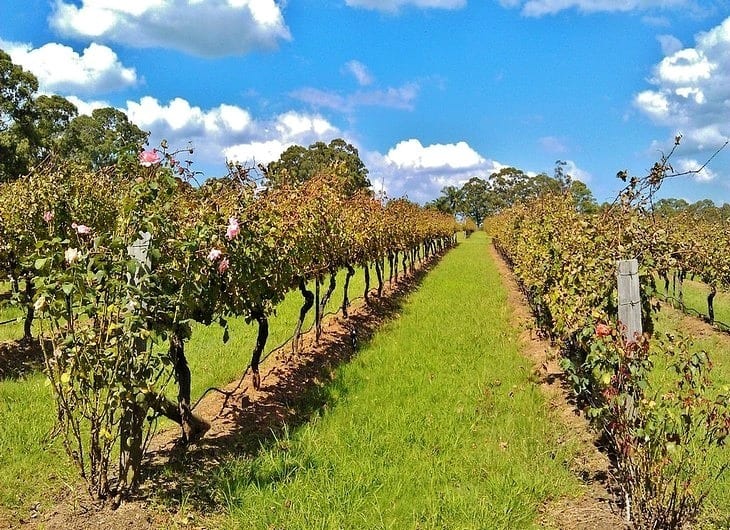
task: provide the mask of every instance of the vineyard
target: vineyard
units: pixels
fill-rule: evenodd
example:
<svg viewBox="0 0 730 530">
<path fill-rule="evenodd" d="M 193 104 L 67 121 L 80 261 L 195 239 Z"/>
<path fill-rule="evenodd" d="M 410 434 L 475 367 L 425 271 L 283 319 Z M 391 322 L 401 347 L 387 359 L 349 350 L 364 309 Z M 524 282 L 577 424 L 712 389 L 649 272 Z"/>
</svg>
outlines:
<svg viewBox="0 0 730 530">
<path fill-rule="evenodd" d="M 637 192 L 642 183 L 636 180 L 628 186 L 619 204 L 591 216 L 578 214 L 569 196 L 548 196 L 506 211 L 491 221 L 496 246 L 513 269 L 532 308 L 539 330 L 559 346 L 567 378 L 602 438 L 605 449 L 613 461 L 615 487 L 620 490 L 626 518 L 641 528 L 677 528 L 697 519 L 702 503 L 709 498 L 721 512 L 727 511 L 727 480 L 722 481 L 730 462 L 725 446 L 730 429 L 727 376 L 721 372 L 725 359 L 710 359 L 708 353 L 695 347 L 691 339 L 674 330 L 655 328 L 661 306 L 656 296 L 669 289 L 671 277 L 680 286 L 688 275 L 699 277 L 709 286 L 707 320 L 714 321 L 713 300 L 718 289 L 727 290 L 728 255 L 725 224 L 678 217 L 660 219 L 644 206 L 646 197 Z M 617 261 L 632 258 L 638 259 L 643 336 L 630 336 L 618 318 Z M 710 372 L 714 361 L 720 366 L 720 373 Z"/>
<path fill-rule="evenodd" d="M 62 483 L 83 481 L 90 499 L 116 509 L 133 499 L 154 473 L 149 450 L 160 426 L 176 425 L 177 449 L 192 456 L 187 469 L 165 468 L 204 499 L 227 508 L 224 528 L 253 522 L 255 527 L 370 526 L 477 527 L 490 517 L 498 528 L 528 527 L 541 516 L 546 525 L 564 526 L 545 516 L 546 506 L 579 488 L 572 471 L 582 449 L 564 442 L 577 434 L 546 411 L 534 368 L 517 350 L 520 341 L 487 251 L 491 243 L 508 264 L 533 314 L 536 333 L 559 350 L 562 379 L 576 398 L 575 409 L 587 417 L 610 464 L 607 491 L 625 523 L 636 528 L 682 528 L 696 523 L 721 528 L 730 523 L 727 438 L 730 433 L 730 365 L 721 346 L 708 346 L 681 332 L 678 317 L 666 312 L 668 296 L 695 307 L 708 324 L 726 312 L 724 293 L 730 292 L 730 232 L 722 218 L 658 215 L 646 204 L 660 181 L 632 179 L 617 202 L 587 213 L 577 206 L 570 186 L 524 197 L 483 221 L 490 243 L 473 220 L 457 223 L 454 216 L 401 199 L 378 199 L 339 165 L 309 178 L 262 186 L 251 169 L 231 165 L 229 176 L 198 184 L 185 165 L 164 149 L 141 152 L 138 164 L 95 169 L 49 158 L 25 177 L 0 185 L 0 255 L 3 334 L 24 340 L 2 346 L 16 356 L 39 354 L 35 364 L 6 358 L 0 372 L 0 405 L 7 402 L 0 451 L 14 494 L 0 495 L 0 504 L 26 510 L 21 497 L 38 498 L 49 485 L 32 481 L 22 490 L 23 474 L 53 464 Z M 332 375 L 324 400 L 288 390 L 280 408 L 292 409 L 292 400 L 310 410 L 300 431 L 274 426 L 212 471 L 195 451 L 213 425 L 196 407 L 211 393 L 246 401 L 237 391 L 245 380 L 253 392 L 271 392 L 279 379 L 263 380 L 261 366 L 267 356 L 285 350 L 287 363 L 331 334 L 324 317 L 334 313 L 348 325 L 340 336 L 357 355 L 357 362 Z M 445 256 L 405 308 L 390 308 L 396 323 L 373 340 L 354 323 L 364 322 L 360 307 L 380 307 L 398 286 Z M 631 334 L 619 317 L 618 261 L 634 258 L 638 264 L 638 309 L 643 333 Z M 21 445 L 34 445 L 23 465 L 10 465 Z M 613 515 L 595 509 L 607 526 Z M 218 388 L 238 379 L 235 390 Z M 314 512 L 307 498 L 321 499 Z"/>
<path fill-rule="evenodd" d="M 13 303 L 24 310 L 24 336 L 30 339 L 34 321 L 42 343 L 46 376 L 56 398 L 59 430 L 67 450 L 95 498 L 115 497 L 117 503 L 138 484 L 144 452 L 155 418 L 162 415 L 182 425 L 181 443 L 195 442 L 208 429 L 207 422 L 191 413 L 191 374 L 184 350 L 194 324 L 220 324 L 223 343 L 230 339 L 228 318 L 241 317 L 259 327 L 249 365 L 255 389 L 260 386 L 259 364 L 267 343 L 270 317 L 288 292 L 298 288 L 302 296 L 300 315 L 291 345 L 295 354 L 307 313 L 314 311 L 317 338 L 320 334 L 323 311 L 335 288 L 338 270 L 346 270 L 341 310 L 346 317 L 349 303 L 348 285 L 358 266 L 365 269 L 364 297 L 368 302 L 372 286 L 377 297 L 385 284 L 413 271 L 417 263 L 452 246 L 457 226 L 452 217 L 425 210 L 403 199 L 382 204 L 365 191 L 346 190 L 344 179 L 335 174 L 319 176 L 299 186 L 261 190 L 242 168 L 233 168 L 230 176 L 193 187 L 184 177 L 186 172 L 170 153 L 142 152 L 137 175 L 118 175 L 113 169 L 91 173 L 67 163 L 48 162 L 0 189 L 1 262 Z M 177 385 L 177 402 L 168 399 L 166 386 Z"/>
</svg>

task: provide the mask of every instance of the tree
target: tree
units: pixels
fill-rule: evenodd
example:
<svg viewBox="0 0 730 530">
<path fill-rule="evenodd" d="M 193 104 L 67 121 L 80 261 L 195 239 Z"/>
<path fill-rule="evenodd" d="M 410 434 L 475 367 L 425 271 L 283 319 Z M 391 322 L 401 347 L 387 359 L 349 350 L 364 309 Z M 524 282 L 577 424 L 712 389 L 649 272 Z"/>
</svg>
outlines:
<svg viewBox="0 0 730 530">
<path fill-rule="evenodd" d="M 43 158 L 52 151 L 58 151 L 68 127 L 72 120 L 77 116 L 78 112 L 75 105 L 63 97 L 56 95 L 47 96 L 43 95 L 36 97 L 35 102 L 38 112 L 36 128 L 41 141 L 40 149 L 38 159 Z"/>
<path fill-rule="evenodd" d="M 660 199 L 654 203 L 654 211 L 659 214 L 664 215 L 674 215 L 687 210 L 690 204 L 684 199 L 668 198 L 666 199 Z"/>
<path fill-rule="evenodd" d="M 278 160 L 270 162 L 267 166 L 262 168 L 266 180 L 269 186 L 276 187 L 287 184 L 297 185 L 309 180 L 316 175 L 320 173 L 330 172 L 345 182 L 344 188 L 347 195 L 353 195 L 357 190 L 370 187 L 371 183 L 368 178 L 368 171 L 359 156 L 358 150 L 353 146 L 338 138 L 333 140 L 328 144 L 317 142 L 305 148 L 296 144 L 284 151 Z"/>
<path fill-rule="evenodd" d="M 687 210 L 691 213 L 697 217 L 701 217 L 710 218 L 715 214 L 717 209 L 714 203 L 711 199 L 704 199 L 693 203 L 689 206 Z"/>
<path fill-rule="evenodd" d="M 572 181 L 572 176 L 564 171 L 566 166 L 567 166 L 567 162 L 563 160 L 558 160 L 555 162 L 554 173 L 554 178 L 560 186 L 561 190 L 565 190 L 569 189 Z"/>
<path fill-rule="evenodd" d="M 585 213 L 594 213 L 598 211 L 598 205 L 593 196 L 592 193 L 585 183 L 574 179 L 571 175 L 565 172 L 566 162 L 558 159 L 555 163 L 554 176 L 555 186 L 557 186 L 559 191 L 569 191 L 573 198 L 578 212 Z"/>
<path fill-rule="evenodd" d="M 143 131 L 129 120 L 125 113 L 115 108 L 107 107 L 94 110 L 91 115 L 80 115 L 71 120 L 67 128 L 61 144 L 61 154 L 67 157 L 75 158 L 93 170 L 126 162 L 136 164 L 140 146 L 146 143 L 149 133 Z"/>
<path fill-rule="evenodd" d="M 478 226 L 481 226 L 483 219 L 499 210 L 495 204 L 494 195 L 490 187 L 488 182 L 477 177 L 473 177 L 465 183 L 461 190 L 462 201 L 461 199 L 458 213 L 473 219 Z"/>
<path fill-rule="evenodd" d="M 458 210 L 462 200 L 462 193 L 460 189 L 455 186 L 447 186 L 442 188 L 440 196 L 434 200 L 426 204 L 426 207 L 435 209 L 442 212 L 454 215 Z"/>
<path fill-rule="evenodd" d="M 0 49 L 0 182 L 12 180 L 23 174 L 27 173 L 40 142 L 35 125 L 37 117 L 37 109 L 33 98 L 38 88 L 38 82 L 35 76 L 18 65 L 14 64 L 6 52 Z"/>
<path fill-rule="evenodd" d="M 598 211 L 598 205 L 590 190 L 586 184 L 577 180 L 573 180 L 570 184 L 570 192 L 574 199 L 577 211 L 588 214 L 595 213 Z"/>
<path fill-rule="evenodd" d="M 537 181 L 519 169 L 512 167 L 507 167 L 501 169 L 497 172 L 490 175 L 489 180 L 490 185 L 494 193 L 495 205 L 499 210 L 513 205 L 518 202 L 525 201 L 539 195 Z"/>
</svg>

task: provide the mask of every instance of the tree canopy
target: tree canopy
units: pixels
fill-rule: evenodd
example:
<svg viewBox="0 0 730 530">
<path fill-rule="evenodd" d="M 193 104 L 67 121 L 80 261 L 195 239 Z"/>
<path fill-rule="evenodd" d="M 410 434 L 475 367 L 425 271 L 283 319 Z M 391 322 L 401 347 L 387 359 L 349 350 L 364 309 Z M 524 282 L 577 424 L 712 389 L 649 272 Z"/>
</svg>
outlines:
<svg viewBox="0 0 730 530">
<path fill-rule="evenodd" d="M 15 179 L 18 175 L 26 173 L 40 146 L 40 137 L 36 127 L 39 112 L 35 103 L 34 96 L 38 89 L 38 81 L 31 73 L 14 64 L 8 54 L 0 49 L 0 182 Z"/>
<path fill-rule="evenodd" d="M 122 111 L 108 107 L 94 110 L 91 116 L 79 114 L 75 105 L 61 96 L 38 94 L 39 85 L 37 79 L 32 73 L 13 63 L 11 57 L 4 51 L 0 49 L 0 182 L 12 181 L 29 172 L 31 168 L 53 152 L 68 158 L 72 158 L 84 165 L 95 169 L 129 160 L 135 161 L 140 148 L 147 140 L 148 134 L 132 124 Z"/>
<path fill-rule="evenodd" d="M 543 173 L 531 176 L 519 169 L 512 167 L 505 167 L 493 173 L 486 179 L 472 177 L 460 188 L 453 186 L 444 187 L 439 197 L 426 205 L 441 211 L 473 219 L 479 226 L 486 217 L 517 204 L 550 193 L 571 193 L 578 212 L 589 213 L 597 211 L 598 206 L 590 190 L 583 182 L 573 179 L 565 171 L 565 162 L 557 160 L 554 176 Z"/>
<path fill-rule="evenodd" d="M 368 171 L 359 156 L 358 150 L 352 145 L 347 143 L 342 139 L 338 138 L 333 140 L 328 144 L 317 142 L 306 148 L 299 145 L 292 146 L 282 153 L 278 160 L 270 162 L 267 166 L 262 168 L 267 184 L 272 187 L 278 187 L 284 185 L 296 185 L 306 182 L 321 173 L 328 173 L 337 177 L 343 182 L 345 193 L 351 195 L 361 189 L 370 187 L 371 183 L 368 178 Z"/>
<path fill-rule="evenodd" d="M 117 109 L 111 108 L 100 108 L 93 111 L 91 115 L 81 115 L 76 117 L 69 123 L 62 141 L 61 154 L 69 157 L 73 157 L 94 169 L 117 164 L 125 161 L 136 162 L 140 146 L 146 142 L 148 134 L 129 121 L 125 113 Z"/>
</svg>

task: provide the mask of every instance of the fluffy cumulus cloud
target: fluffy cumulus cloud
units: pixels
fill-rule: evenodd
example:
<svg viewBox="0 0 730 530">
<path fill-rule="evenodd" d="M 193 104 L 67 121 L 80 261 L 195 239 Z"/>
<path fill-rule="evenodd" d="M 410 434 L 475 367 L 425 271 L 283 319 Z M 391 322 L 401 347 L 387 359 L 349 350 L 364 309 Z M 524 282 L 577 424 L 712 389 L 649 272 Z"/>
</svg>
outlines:
<svg viewBox="0 0 730 530">
<path fill-rule="evenodd" d="M 225 160 L 251 165 L 255 163 L 267 163 L 278 158 L 285 149 L 294 144 L 309 145 L 317 141 L 328 141 L 341 135 L 340 130 L 317 114 L 305 114 L 291 111 L 266 119 L 255 119 L 248 110 L 234 105 L 223 104 L 207 110 L 190 104 L 187 100 L 178 97 L 164 104 L 154 97 L 146 96 L 137 101 L 128 101 L 126 111 L 131 121 L 144 130 L 151 131 L 153 135 L 150 141 L 153 145 L 166 138 L 171 148 L 185 148 L 191 142 L 195 152 L 194 160 L 203 164 L 222 167 Z"/>
<path fill-rule="evenodd" d="M 435 144 L 424 147 L 418 139 L 410 139 L 401 142 L 389 150 L 385 158 L 388 163 L 400 169 L 415 171 L 431 171 L 435 169 L 445 171 L 461 170 L 479 168 L 486 160 L 474 150 L 464 141 L 453 144 Z"/>
<path fill-rule="evenodd" d="M 265 164 L 271 161 L 278 159 L 282 152 L 292 145 L 303 145 L 307 146 L 317 141 L 323 141 L 327 143 L 342 134 L 337 128 L 319 115 L 311 115 L 290 111 L 258 125 L 257 129 L 251 141 L 243 142 L 225 147 L 223 152 L 227 160 L 248 163 L 256 162 Z"/>
<path fill-rule="evenodd" d="M 370 179 L 376 191 L 384 190 L 390 197 L 408 196 L 412 200 L 423 202 L 436 198 L 443 187 L 451 185 L 459 187 L 472 177 L 485 178 L 505 166 L 482 156 L 464 141 L 455 143 L 423 145 L 419 139 L 408 139 L 398 143 L 385 154 L 374 152 L 366 153 L 363 158 L 370 171 Z"/>
<path fill-rule="evenodd" d="M 384 154 L 377 152 L 365 152 L 363 158 L 370 171 L 370 179 L 376 193 L 382 190 L 390 197 L 406 196 L 410 199 L 422 203 L 435 199 L 446 185 L 460 187 L 472 177 L 487 179 L 493 174 L 510 165 L 504 164 L 484 156 L 464 141 L 453 143 L 424 145 L 419 139 L 411 138 L 397 143 Z M 591 174 L 582 169 L 572 160 L 567 160 L 563 170 L 574 178 L 588 184 L 592 179 Z M 536 176 L 535 172 L 525 171 L 530 176 Z"/>
<path fill-rule="evenodd" d="M 657 8 L 675 8 L 685 6 L 694 6 L 694 2 L 690 0 L 624 0 L 620 1 L 614 0 L 499 0 L 502 5 L 509 8 L 520 8 L 523 15 L 536 17 L 555 14 L 565 10 L 574 9 L 584 13 L 641 11 Z"/>
<path fill-rule="evenodd" d="M 80 4 L 56 0 L 50 20 L 51 25 L 61 34 L 68 37 L 119 43 L 134 47 L 156 47 L 177 49 L 199 56 L 219 56 L 243 54 L 255 49 L 273 49 L 282 40 L 287 40 L 291 38 L 279 5 L 273 0 L 126 0 L 122 2 L 112 2 L 108 0 L 81 0 Z"/>
<path fill-rule="evenodd" d="M 38 78 L 40 91 L 48 93 L 63 93 L 92 94 L 112 91 L 136 85 L 138 81 L 136 70 L 123 65 L 114 51 L 105 46 L 93 43 L 80 53 L 68 46 L 56 43 L 49 43 L 35 49 L 29 44 L 8 42 L 0 40 L 0 47 L 10 55 L 13 61 L 32 73 Z"/>
<path fill-rule="evenodd" d="M 452 10 L 462 8 L 467 4 L 466 0 L 345 0 L 348 6 L 391 13 L 397 13 L 402 9 L 409 6 L 421 9 L 439 9 Z"/>
<path fill-rule="evenodd" d="M 94 110 L 101 108 L 104 108 L 112 106 L 108 102 L 101 100 L 84 100 L 76 96 L 68 96 L 65 98 L 75 105 L 79 114 L 84 115 L 91 115 Z"/>
<path fill-rule="evenodd" d="M 652 87 L 635 94 L 634 105 L 655 123 L 668 127 L 672 136 L 679 130 L 683 133 L 683 148 L 698 152 L 719 147 L 730 135 L 730 17 L 719 25 L 706 32 L 697 34 L 694 47 L 676 49 L 676 46 L 664 47 L 666 55 L 655 67 L 650 80 Z"/>
</svg>

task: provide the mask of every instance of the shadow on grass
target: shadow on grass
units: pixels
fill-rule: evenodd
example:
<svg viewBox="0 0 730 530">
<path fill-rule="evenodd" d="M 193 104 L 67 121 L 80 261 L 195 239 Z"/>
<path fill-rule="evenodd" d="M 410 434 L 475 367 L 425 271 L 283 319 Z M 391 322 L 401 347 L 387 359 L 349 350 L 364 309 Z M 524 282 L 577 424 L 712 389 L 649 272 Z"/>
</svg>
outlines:
<svg viewBox="0 0 730 530">
<path fill-rule="evenodd" d="M 319 343 L 309 342 L 294 359 L 279 356 L 265 375 L 262 371 L 262 390 L 252 397 L 252 390 L 244 388 L 229 401 L 216 418 L 213 429 L 194 446 L 163 448 L 149 454 L 151 463 L 146 466 L 143 486 L 138 494 L 139 498 L 154 497 L 170 507 L 182 503 L 200 513 L 212 513 L 223 503 L 219 491 L 226 480 L 223 475 L 227 461 L 237 457 L 255 457 L 261 452 L 273 447 L 284 437 L 306 423 L 316 414 L 335 402 L 334 398 L 346 395 L 349 389 L 335 377 L 335 369 L 353 358 L 373 337 L 384 324 L 398 316 L 408 295 L 417 289 L 426 275 L 439 261 L 440 257 L 431 260 L 409 276 L 392 284 L 392 291 L 380 298 L 371 294 L 369 306 L 364 304 L 346 319 L 339 317 L 327 323 Z M 294 471 L 293 467 L 285 465 L 279 469 L 263 472 L 253 470 L 248 479 L 262 486 L 286 480 Z"/>
<path fill-rule="evenodd" d="M 0 381 L 8 379 L 20 379 L 32 373 L 42 371 L 44 367 L 44 355 L 40 343 L 37 339 L 23 339 L 15 341 L 0 342 Z"/>
</svg>

